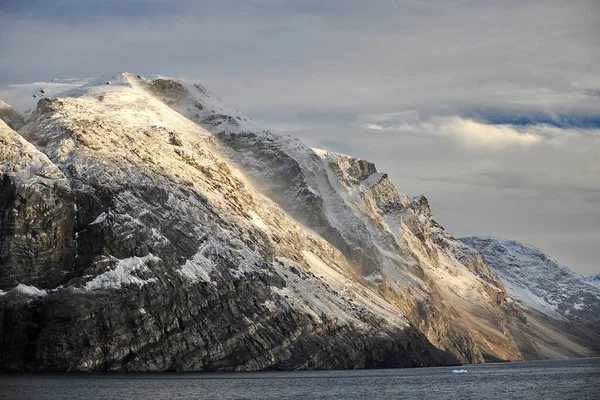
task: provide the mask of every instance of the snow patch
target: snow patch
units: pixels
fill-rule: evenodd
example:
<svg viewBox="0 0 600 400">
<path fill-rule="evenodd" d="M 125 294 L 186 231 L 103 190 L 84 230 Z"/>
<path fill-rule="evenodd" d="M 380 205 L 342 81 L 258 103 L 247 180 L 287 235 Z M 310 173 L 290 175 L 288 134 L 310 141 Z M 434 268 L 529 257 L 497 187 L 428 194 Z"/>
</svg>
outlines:
<svg viewBox="0 0 600 400">
<path fill-rule="evenodd" d="M 186 261 L 179 271 L 180 274 L 188 279 L 193 282 L 203 281 L 208 283 L 210 280 L 210 274 L 214 268 L 214 263 L 210 260 L 205 257 L 200 253 L 196 253 L 191 260 Z"/>
<path fill-rule="evenodd" d="M 12 293 L 23 295 L 31 297 L 44 297 L 48 295 L 48 291 L 40 289 L 31 285 L 19 284 L 7 292 L 0 290 L 0 296 L 3 296 Z"/>
<path fill-rule="evenodd" d="M 269 232 L 271 230 L 269 227 L 260 216 L 253 211 L 250 212 L 251 220 L 252 224 L 259 229 L 265 232 Z"/>
<path fill-rule="evenodd" d="M 107 213 L 105 212 L 103 212 L 95 218 L 93 222 L 92 222 L 87 225 L 94 225 L 98 224 L 102 222 L 106 219 L 107 215 Z"/>
<path fill-rule="evenodd" d="M 361 184 L 362 184 L 368 188 L 369 188 L 375 185 L 381 181 L 381 179 L 388 175 L 384 174 L 386 173 L 381 173 L 377 172 L 370 175 L 361 182 Z"/>
<path fill-rule="evenodd" d="M 119 260 L 115 268 L 95 277 L 92 281 L 86 283 L 85 289 L 90 291 L 99 290 L 120 289 L 124 286 L 132 285 L 143 286 L 149 283 L 156 282 L 156 278 L 142 279 L 133 274 L 137 272 L 149 272 L 148 263 L 162 261 L 159 257 L 154 256 L 150 253 L 143 257 L 135 257 Z"/>
<path fill-rule="evenodd" d="M 198 250 L 191 260 L 187 260 L 185 264 L 178 270 L 179 274 L 194 283 L 200 281 L 209 282 L 211 273 L 214 269 L 216 265 L 213 261 L 207 258 L 204 254 L 212 247 L 212 241 L 208 240 L 199 246 Z"/>
</svg>

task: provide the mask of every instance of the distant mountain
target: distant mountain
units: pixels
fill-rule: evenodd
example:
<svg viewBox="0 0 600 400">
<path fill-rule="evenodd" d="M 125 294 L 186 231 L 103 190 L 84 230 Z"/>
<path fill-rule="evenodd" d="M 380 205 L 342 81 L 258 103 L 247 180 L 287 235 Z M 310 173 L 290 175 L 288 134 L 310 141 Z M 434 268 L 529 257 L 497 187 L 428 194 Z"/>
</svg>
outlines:
<svg viewBox="0 0 600 400">
<path fill-rule="evenodd" d="M 364 159 L 308 147 L 294 137 L 279 135 L 254 123 L 248 116 L 231 109 L 201 85 L 124 73 L 103 77 L 56 95 L 45 94 L 18 133 L 0 121 L 0 175 L 0 370 L 138 371 L 304 369 L 421 366 L 518 359 L 599 355 L 600 334 L 581 323 L 600 303 L 575 280 L 564 281 L 582 295 L 558 303 L 550 287 L 542 305 L 520 300 L 513 288 L 520 283 L 490 269 L 475 242 L 457 240 L 435 221 L 425 196 L 410 197 L 398 192 L 386 174 Z M 571 330 L 562 329 L 565 317 L 574 324 Z"/>
<path fill-rule="evenodd" d="M 504 284 L 510 299 L 514 300 L 527 311 L 542 314 L 547 318 L 556 319 L 559 325 L 562 321 L 568 321 L 567 326 L 561 328 L 566 331 L 574 331 L 578 329 L 585 331 L 585 327 L 590 325 L 600 327 L 600 287 L 591 284 L 590 280 L 551 259 L 535 247 L 511 240 L 491 237 L 467 237 L 460 240 L 478 251 L 492 270 L 498 275 Z M 573 324 L 584 323 L 575 329 Z"/>
<path fill-rule="evenodd" d="M 595 274 L 585 277 L 586 281 L 587 281 L 593 284 L 600 286 L 600 273 L 596 273 L 598 274 Z"/>
</svg>

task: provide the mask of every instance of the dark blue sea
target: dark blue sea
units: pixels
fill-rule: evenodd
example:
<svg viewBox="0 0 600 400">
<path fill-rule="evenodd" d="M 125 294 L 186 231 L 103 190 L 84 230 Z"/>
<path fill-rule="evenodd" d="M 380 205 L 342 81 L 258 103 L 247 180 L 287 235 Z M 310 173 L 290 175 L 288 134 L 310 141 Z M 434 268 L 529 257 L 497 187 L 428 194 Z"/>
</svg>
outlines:
<svg viewBox="0 0 600 400">
<path fill-rule="evenodd" d="M 557 399 L 600 400 L 600 357 L 590 359 L 538 361 L 430 368 L 371 370 L 241 373 L 140 373 L 82 374 L 0 374 L 0 399 L 50 399 L 55 400 L 96 399 L 356 399 Z M 465 369 L 467 373 L 452 373 L 457 369 Z"/>
</svg>

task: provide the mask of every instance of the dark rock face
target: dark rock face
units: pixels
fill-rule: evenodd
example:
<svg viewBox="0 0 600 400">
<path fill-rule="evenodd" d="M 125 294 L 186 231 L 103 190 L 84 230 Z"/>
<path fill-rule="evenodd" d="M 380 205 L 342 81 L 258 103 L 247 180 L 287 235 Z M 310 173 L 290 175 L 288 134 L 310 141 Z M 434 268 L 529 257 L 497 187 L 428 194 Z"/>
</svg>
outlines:
<svg viewBox="0 0 600 400">
<path fill-rule="evenodd" d="M 74 203 L 70 193 L 60 188 L 55 189 L 42 185 L 26 186 L 9 176 L 5 175 L 0 186 L 0 235 L 3 239 L 0 244 L 0 289 L 12 288 L 19 283 L 31 285 L 41 288 L 53 288 L 64 281 L 64 275 L 71 272 L 74 253 L 72 238 L 74 223 Z"/>
<path fill-rule="evenodd" d="M 382 321 L 373 323 L 374 331 L 366 332 L 354 326 L 337 324 L 333 315 L 317 319 L 293 309 L 274 311 L 263 305 L 272 299 L 271 286 L 286 287 L 283 279 L 268 273 L 269 265 L 262 260 L 259 271 L 238 277 L 227 274 L 228 268 L 238 268 L 234 254 L 218 254 L 222 275 L 211 282 L 189 285 L 175 269 L 179 259 L 192 257 L 198 245 L 184 234 L 192 227 L 178 224 L 176 220 L 157 221 L 163 235 L 174 245 L 146 247 L 150 233 L 142 226 L 131 223 L 128 217 L 137 208 L 131 198 L 153 200 L 145 205 L 153 209 L 166 206 L 152 189 L 136 188 L 127 202 L 117 193 L 110 203 L 88 205 L 103 196 L 78 196 L 80 218 L 87 222 L 92 218 L 83 211 L 103 208 L 113 210 L 104 223 L 94 224 L 76 238 L 78 260 L 74 278 L 64 282 L 71 287 L 33 301 L 8 294 L 1 305 L 0 367 L 5 370 L 100 371 L 233 370 L 363 368 L 436 365 L 458 363 L 455 358 L 436 349 L 414 327 L 403 330 L 386 326 Z M 120 257 L 133 254 L 145 254 L 149 249 L 161 257 L 147 274 L 157 280 L 141 287 L 132 285 L 120 291 L 81 292 L 77 283 L 83 276 L 104 271 L 110 254 Z M 121 227 L 113 231 L 109 224 Z M 215 214 L 206 217 L 219 219 Z"/>
<path fill-rule="evenodd" d="M 201 284 L 189 289 L 175 286 L 149 285 L 140 290 L 129 289 L 113 294 L 100 293 L 93 296 L 67 292 L 31 303 L 8 303 L 2 309 L 3 330 L 10 332 L 2 337 L 2 356 L 0 362 L 4 370 L 99 371 L 231 371 L 400 367 L 457 364 L 456 359 L 436 349 L 413 327 L 405 331 L 382 328 L 378 333 L 366 333 L 352 326 L 340 326 L 332 320 L 317 321 L 295 311 L 274 313 L 258 305 L 270 298 L 269 277 L 254 276 L 244 280 L 233 280 L 223 289 L 217 289 L 211 284 Z M 243 319 L 243 315 L 251 315 L 253 320 Z"/>
<path fill-rule="evenodd" d="M 74 226 L 75 205 L 73 196 L 62 173 L 43 155 L 4 124 L 0 129 L 0 144 L 2 148 L 0 192 L 0 290 L 5 290 L 13 287 L 20 283 L 41 288 L 53 288 L 63 282 L 72 271 L 74 252 L 72 239 Z"/>
</svg>

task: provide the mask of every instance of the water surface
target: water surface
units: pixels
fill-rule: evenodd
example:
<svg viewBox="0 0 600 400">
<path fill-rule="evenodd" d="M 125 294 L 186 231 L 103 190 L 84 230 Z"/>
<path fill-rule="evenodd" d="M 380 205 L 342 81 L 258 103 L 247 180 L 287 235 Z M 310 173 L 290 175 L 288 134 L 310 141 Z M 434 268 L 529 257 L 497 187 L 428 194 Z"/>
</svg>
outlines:
<svg viewBox="0 0 600 400">
<path fill-rule="evenodd" d="M 0 374 L 0 399 L 51 399 L 55 400 L 96 399 L 332 399 L 553 399 L 600 400 L 600 358 L 589 359 L 539 361 L 432 368 L 371 370 L 283 372 L 233 373 L 197 373 L 69 374 Z M 452 369 L 467 369 L 467 373 L 455 374 Z"/>
</svg>

